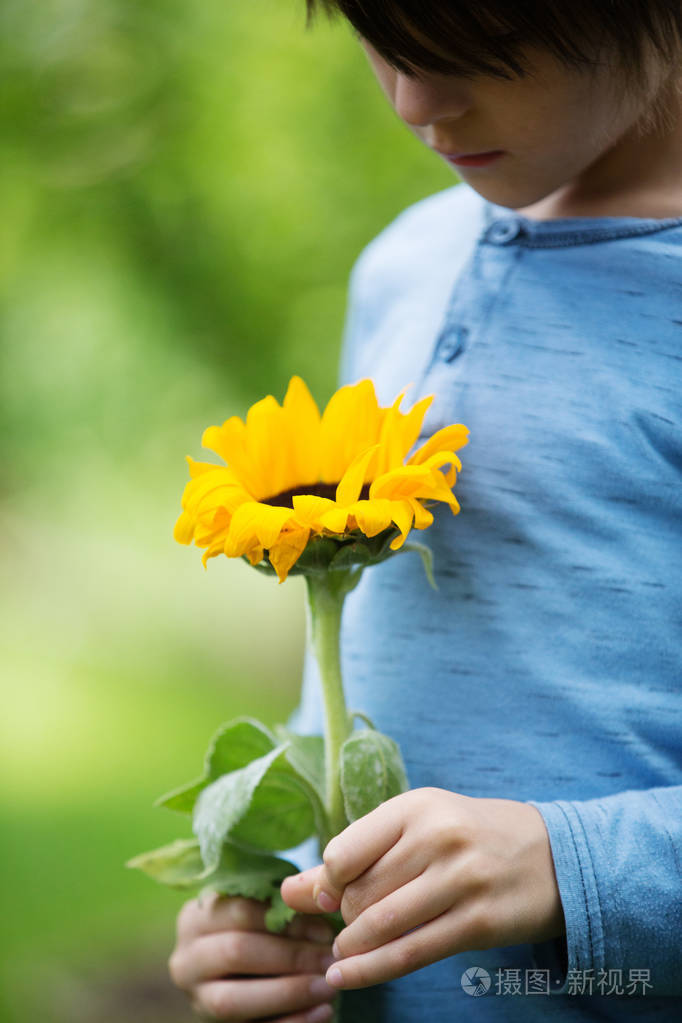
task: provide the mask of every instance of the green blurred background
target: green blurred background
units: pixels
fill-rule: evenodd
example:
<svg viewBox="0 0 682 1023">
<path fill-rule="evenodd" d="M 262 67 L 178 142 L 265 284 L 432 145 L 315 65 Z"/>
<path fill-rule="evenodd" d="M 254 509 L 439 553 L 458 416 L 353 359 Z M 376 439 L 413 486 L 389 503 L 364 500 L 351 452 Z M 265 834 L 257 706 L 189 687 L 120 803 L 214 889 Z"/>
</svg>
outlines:
<svg viewBox="0 0 682 1023">
<path fill-rule="evenodd" d="M 52 1023 L 171 1023 L 192 1018 L 183 996 L 172 990 L 165 971 L 181 897 L 122 867 L 128 857 L 189 833 L 188 820 L 151 805 L 156 796 L 200 773 L 204 749 L 220 722 L 243 713 L 283 722 L 297 702 L 304 636 L 303 590 L 297 578 L 281 587 L 240 562 L 214 559 L 204 573 L 198 551 L 174 544 L 171 534 L 186 476 L 185 453 L 201 457 L 201 431 L 271 392 L 281 400 L 291 374 L 300 373 L 323 404 L 334 388 L 349 271 L 359 250 L 406 205 L 454 182 L 451 174 L 392 115 L 346 25 L 320 22 L 306 33 L 303 0 L 4 0 L 0 6 L 1 363 L 3 470 L 0 484 L 3 696 L 0 732 L 1 879 L 0 1019 Z"/>
</svg>

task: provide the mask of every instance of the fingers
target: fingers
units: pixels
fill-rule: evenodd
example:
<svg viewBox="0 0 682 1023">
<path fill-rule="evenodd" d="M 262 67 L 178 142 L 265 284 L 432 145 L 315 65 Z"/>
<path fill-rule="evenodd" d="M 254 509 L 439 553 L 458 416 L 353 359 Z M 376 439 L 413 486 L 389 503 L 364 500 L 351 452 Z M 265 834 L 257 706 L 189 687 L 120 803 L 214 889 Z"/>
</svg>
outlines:
<svg viewBox="0 0 682 1023">
<path fill-rule="evenodd" d="M 365 909 L 337 935 L 334 947 L 340 960 L 370 951 L 399 937 L 442 914 L 452 906 L 453 896 L 447 886 L 434 885 L 428 873 L 416 878 Z"/>
<path fill-rule="evenodd" d="M 193 1009 L 205 1018 L 241 1021 L 268 1018 L 279 1023 L 319 1023 L 331 1017 L 331 1011 L 325 1015 L 326 1003 L 334 999 L 337 991 L 325 983 L 324 974 L 333 959 L 330 948 L 335 932 L 329 922 L 310 915 L 297 915 L 279 935 L 268 932 L 265 927 L 266 905 L 256 900 L 212 895 L 203 901 L 191 900 L 182 907 L 177 923 L 178 939 L 168 964 L 171 980 L 190 995 Z"/>
<path fill-rule="evenodd" d="M 332 973 L 339 971 L 339 982 L 333 985 L 340 989 L 352 989 L 375 985 L 396 979 L 466 949 L 492 947 L 489 943 L 476 943 L 479 939 L 473 936 L 483 934 L 483 925 L 488 926 L 480 908 L 473 899 L 471 904 L 453 907 L 430 921 L 371 951 L 343 959 L 329 969 L 328 978 L 333 981 Z"/>
<path fill-rule="evenodd" d="M 177 938 L 179 943 L 184 943 L 201 934 L 211 933 L 226 930 L 265 930 L 265 914 L 268 908 L 266 904 L 256 900 L 239 897 L 220 897 L 214 892 L 202 900 L 194 899 L 185 903 L 178 914 L 177 923 Z"/>
<path fill-rule="evenodd" d="M 221 897 L 213 893 L 202 901 L 194 899 L 185 903 L 178 914 L 177 923 L 177 944 L 182 944 L 202 934 L 231 930 L 266 931 L 265 916 L 268 906 L 261 901 L 239 897 Z M 306 938 L 313 941 L 325 942 L 333 940 L 334 931 L 328 922 L 303 914 L 295 917 L 287 926 L 283 932 L 295 937 Z M 315 905 L 314 912 L 319 915 L 319 909 Z"/>
<path fill-rule="evenodd" d="M 354 821 L 344 830 L 329 841 L 322 854 L 328 883 L 333 886 L 332 891 L 340 892 L 394 846 L 402 837 L 407 809 L 413 804 L 417 794 L 424 790 L 413 790 L 391 798 L 367 814 Z"/>
<path fill-rule="evenodd" d="M 328 945 L 303 941 L 268 933 L 233 930 L 202 935 L 176 950 L 172 955 L 169 967 L 173 981 L 178 987 L 188 990 L 200 983 L 234 974 L 239 975 L 324 974 L 334 960 Z"/>
<path fill-rule="evenodd" d="M 321 976 L 298 975 L 282 977 L 213 981 L 197 986 L 192 1005 L 193 1009 L 211 1019 L 241 1021 L 262 1019 L 267 1016 L 279 1019 L 293 1013 L 306 1021 L 306 1011 L 334 999 L 338 992 L 326 984 Z"/>
<path fill-rule="evenodd" d="M 282 897 L 286 904 L 300 912 L 307 913 L 333 912 L 339 909 L 343 892 L 335 888 L 331 883 L 324 865 L 320 865 L 284 879 L 281 886 Z"/>
</svg>

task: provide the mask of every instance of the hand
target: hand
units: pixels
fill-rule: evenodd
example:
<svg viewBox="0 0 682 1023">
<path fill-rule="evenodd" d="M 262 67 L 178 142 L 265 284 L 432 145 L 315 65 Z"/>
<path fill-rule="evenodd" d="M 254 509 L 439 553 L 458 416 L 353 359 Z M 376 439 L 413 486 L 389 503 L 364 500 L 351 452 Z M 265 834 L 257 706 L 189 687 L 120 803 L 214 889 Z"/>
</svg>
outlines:
<svg viewBox="0 0 682 1023">
<path fill-rule="evenodd" d="M 324 983 L 324 974 L 332 958 L 330 952 L 333 930 L 326 921 L 298 916 L 278 935 L 266 931 L 264 919 L 267 907 L 260 901 L 236 897 L 222 897 L 212 894 L 201 902 L 195 899 L 184 904 L 178 916 L 176 945 L 169 959 L 169 970 L 172 981 L 189 994 L 192 1009 L 205 1018 L 245 1022 L 266 1017 L 276 1023 L 320 1023 L 331 1018 L 333 1008 L 328 1004 L 338 992 Z"/>
<path fill-rule="evenodd" d="M 284 879 L 280 890 L 287 905 L 307 913 L 340 911 L 347 926 L 337 936 L 333 950 L 340 962 L 330 968 L 326 979 L 336 987 L 359 988 L 394 979 L 456 953 L 544 940 L 566 932 L 546 826 L 538 810 L 526 803 L 503 799 L 471 798 L 435 787 L 411 790 L 390 799 L 350 825 L 325 846 L 322 865 Z"/>
</svg>

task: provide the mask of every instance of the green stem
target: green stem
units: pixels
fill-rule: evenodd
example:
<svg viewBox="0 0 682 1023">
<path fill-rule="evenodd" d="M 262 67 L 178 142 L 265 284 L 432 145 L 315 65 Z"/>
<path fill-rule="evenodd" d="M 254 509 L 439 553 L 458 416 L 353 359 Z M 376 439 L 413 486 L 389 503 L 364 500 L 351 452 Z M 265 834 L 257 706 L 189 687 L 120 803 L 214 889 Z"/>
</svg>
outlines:
<svg viewBox="0 0 682 1023">
<path fill-rule="evenodd" d="M 344 599 L 353 581 L 348 573 L 339 571 L 306 575 L 308 599 L 308 625 L 311 642 L 317 660 L 322 687 L 325 721 L 325 754 L 326 808 L 332 837 L 342 831 L 348 825 L 340 782 L 340 749 L 352 730 L 352 723 L 346 707 L 341 671 L 340 650 L 340 630 Z"/>
</svg>

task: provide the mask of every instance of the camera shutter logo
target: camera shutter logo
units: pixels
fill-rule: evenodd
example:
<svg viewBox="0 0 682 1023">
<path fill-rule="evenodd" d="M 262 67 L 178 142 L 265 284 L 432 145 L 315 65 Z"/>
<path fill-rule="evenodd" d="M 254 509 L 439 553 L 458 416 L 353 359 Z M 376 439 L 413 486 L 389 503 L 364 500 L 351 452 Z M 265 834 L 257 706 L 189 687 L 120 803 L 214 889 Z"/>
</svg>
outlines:
<svg viewBox="0 0 682 1023">
<path fill-rule="evenodd" d="M 485 969 L 475 966 L 469 968 L 462 974 L 461 981 L 462 988 L 467 994 L 474 997 L 478 997 L 486 994 L 491 985 L 491 978 L 489 973 Z"/>
</svg>

